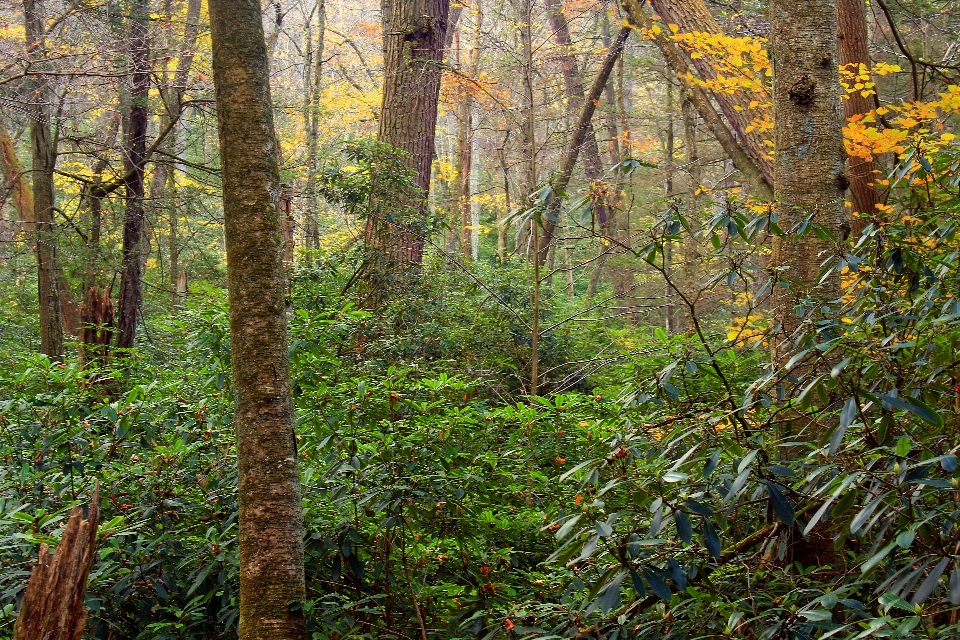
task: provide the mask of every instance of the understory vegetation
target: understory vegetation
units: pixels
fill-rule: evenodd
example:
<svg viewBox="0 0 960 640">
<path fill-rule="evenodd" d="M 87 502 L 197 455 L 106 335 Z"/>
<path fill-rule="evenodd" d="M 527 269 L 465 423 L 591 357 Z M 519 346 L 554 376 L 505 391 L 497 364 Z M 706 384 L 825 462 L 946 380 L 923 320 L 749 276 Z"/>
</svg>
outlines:
<svg viewBox="0 0 960 640">
<path fill-rule="evenodd" d="M 478 261 L 467 271 L 451 269 L 442 256 L 428 257 L 414 285 L 376 314 L 357 309 L 346 287 L 360 261 L 360 253 L 319 254 L 292 275 L 290 341 L 304 511 L 308 600 L 303 605 L 314 638 L 671 638 L 952 637 L 960 631 L 960 565 L 957 560 L 958 287 L 955 159 L 942 154 L 916 162 L 899 176 L 908 203 L 912 183 L 929 178 L 938 190 L 899 222 L 867 227 L 861 237 L 832 241 L 822 271 L 843 273 L 843 297 L 821 305 L 803 301 L 794 309 L 801 325 L 774 365 L 763 299 L 787 279 L 755 267 L 758 248 L 780 231 L 772 213 L 757 215 L 736 204 L 692 225 L 695 214 L 674 208 L 651 226 L 641 255 L 659 278 L 665 243 L 697 242 L 709 271 L 687 310 L 691 329 L 671 335 L 658 328 L 602 318 L 562 296 L 544 295 L 540 365 L 549 383 L 537 397 L 526 397 L 530 352 L 528 266 Z M 39 542 L 55 542 L 67 511 L 101 483 L 102 542 L 86 593 L 94 638 L 229 638 L 236 633 L 238 564 L 236 478 L 225 295 L 209 286 L 194 293 L 175 315 L 152 315 L 136 353 L 107 365 L 54 364 L 35 353 L 33 316 L 16 307 L 3 311 L 0 423 L 0 498 L 3 628 L 7 630 Z M 801 234 L 828 234 L 809 220 Z"/>
</svg>

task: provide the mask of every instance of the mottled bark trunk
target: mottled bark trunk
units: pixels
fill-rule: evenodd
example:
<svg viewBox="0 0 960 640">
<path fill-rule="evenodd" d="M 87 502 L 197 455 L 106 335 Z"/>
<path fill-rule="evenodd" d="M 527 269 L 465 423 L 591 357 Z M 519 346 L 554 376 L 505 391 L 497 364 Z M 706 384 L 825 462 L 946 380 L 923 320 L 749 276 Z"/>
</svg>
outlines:
<svg viewBox="0 0 960 640">
<path fill-rule="evenodd" d="M 768 184 L 772 184 L 774 176 L 773 160 L 768 154 L 762 137 L 757 129 L 749 130 L 756 111 L 750 108 L 750 103 L 758 98 L 754 95 L 744 92 L 725 93 L 711 92 L 725 118 L 734 131 L 741 146 L 757 167 Z M 699 32 L 713 35 L 722 33 L 722 30 L 702 0 L 650 0 L 651 6 L 665 24 L 678 24 L 679 33 L 688 33 Z M 686 56 L 686 60 L 703 80 L 710 81 L 717 78 L 717 71 L 708 58 L 703 56 L 698 57 Z"/>
<path fill-rule="evenodd" d="M 733 161 L 735 167 L 743 174 L 744 180 L 756 196 L 768 200 L 773 198 L 772 184 L 764 177 L 763 172 L 741 145 L 736 136 L 716 111 L 707 92 L 701 87 L 684 80 L 689 70 L 684 54 L 676 43 L 660 33 L 656 34 L 651 31 L 653 25 L 651 19 L 642 9 L 638 0 L 621 0 L 631 20 L 651 34 L 652 39 L 663 55 L 672 72 L 684 83 L 685 97 L 693 103 L 705 124 L 726 153 Z"/>
<path fill-rule="evenodd" d="M 318 202 L 316 186 L 319 168 L 319 122 L 321 109 L 320 100 L 321 95 L 326 17 L 324 0 L 317 0 L 314 9 L 317 22 L 316 47 L 313 43 L 312 28 L 308 28 L 308 51 L 307 70 L 305 86 L 305 125 L 307 136 L 307 186 L 306 190 L 307 210 L 304 217 L 305 243 L 308 265 L 313 260 L 309 252 L 318 250 L 320 246 L 319 237 L 319 228 L 317 220 Z"/>
<path fill-rule="evenodd" d="M 684 125 L 684 142 L 686 149 L 686 161 L 689 180 L 686 197 L 685 212 L 687 221 L 691 228 L 684 238 L 683 251 L 684 260 L 683 269 L 683 286 L 687 299 L 695 304 L 700 298 L 699 280 L 701 276 L 700 261 L 700 243 L 696 233 L 699 229 L 701 200 L 699 191 L 702 180 L 702 172 L 699 159 L 697 124 L 697 116 L 695 108 L 689 100 L 684 100 L 682 106 Z M 694 315 L 696 309 L 685 308 L 684 313 L 684 330 L 691 335 L 694 331 Z"/>
<path fill-rule="evenodd" d="M 305 596 L 301 503 L 286 334 L 285 288 L 279 206 L 280 186 L 278 156 L 270 95 L 268 62 L 258 0 L 209 0 L 214 76 L 221 156 L 233 371 L 239 474 L 240 617 L 239 633 L 241 640 L 295 640 L 307 637 L 302 606 Z"/>
<path fill-rule="evenodd" d="M 434 150 L 441 68 L 450 0 L 382 0 L 384 68 L 384 85 L 378 139 L 408 153 L 410 166 L 415 172 L 415 182 L 424 195 L 416 205 L 422 214 L 426 215 L 426 197 L 429 192 Z M 392 275 L 390 281 L 397 282 L 403 279 L 397 277 L 406 271 L 417 269 L 422 261 L 424 239 L 408 229 L 402 219 L 397 226 L 378 214 L 368 220 L 365 236 L 366 245 L 371 254 L 367 272 L 367 306 L 378 306 L 387 286 L 386 272 Z"/>
<path fill-rule="evenodd" d="M 837 0 L 836 5 L 837 12 L 839 57 L 841 66 L 857 72 L 862 64 L 869 70 L 871 63 L 867 37 L 865 0 Z M 866 216 L 874 216 L 877 212 L 876 206 L 880 201 L 873 183 L 879 169 L 876 161 L 848 155 L 848 168 L 852 213 L 860 213 Z M 854 91 L 843 100 L 845 119 L 872 112 L 874 106 L 869 98 L 862 95 L 860 91 Z M 868 223 L 866 217 L 852 220 L 853 231 L 858 235 Z"/>
<path fill-rule="evenodd" d="M 124 168 L 127 175 L 125 188 L 126 202 L 123 231 L 123 253 L 118 315 L 118 328 L 117 347 L 129 349 L 135 345 L 137 321 L 142 301 L 142 281 L 145 222 L 144 199 L 144 167 L 146 159 L 146 143 L 150 78 L 149 44 L 148 37 L 150 8 L 148 0 L 136 0 L 131 8 L 127 35 L 131 80 L 128 126 L 124 142 Z"/>
<path fill-rule="evenodd" d="M 812 232 L 798 239 L 790 229 L 808 217 L 839 237 L 843 218 L 843 199 L 847 180 L 844 171 L 845 153 L 842 138 L 842 121 L 839 90 L 836 12 L 834 4 L 826 0 L 774 0 L 771 4 L 771 56 L 773 67 L 773 101 L 775 128 L 775 195 L 778 224 L 787 234 L 774 240 L 771 264 L 780 279 L 790 281 L 791 287 L 773 286 L 773 301 L 775 317 L 779 327 L 774 339 L 774 358 L 789 351 L 789 340 L 800 321 L 793 308 L 807 294 L 824 301 L 839 296 L 839 281 L 835 274 L 820 285 L 820 265 L 825 253 L 834 249 L 831 243 L 819 239 Z"/>
<path fill-rule="evenodd" d="M 29 108 L 32 155 L 32 177 L 35 230 L 33 242 L 38 269 L 38 285 L 41 352 L 53 359 L 62 360 L 64 356 L 64 340 L 58 283 L 59 273 L 55 216 L 54 172 L 57 159 L 57 143 L 55 127 L 52 121 L 52 93 L 48 79 L 39 74 L 29 83 L 25 95 L 33 95 Z M 46 53 L 44 25 L 45 15 L 41 0 L 24 0 L 24 14 L 27 49 L 31 57 L 36 58 L 41 70 Z"/>
<path fill-rule="evenodd" d="M 591 121 L 603 90 L 628 37 L 633 28 L 625 26 L 621 28 L 596 77 L 584 100 L 578 119 L 561 161 L 559 169 L 551 181 L 554 191 L 564 191 L 569 182 L 587 132 L 587 126 Z M 556 228 L 560 203 L 558 198 L 554 198 L 551 210 L 545 217 L 543 225 L 543 239 L 539 244 L 539 254 L 541 263 L 545 260 Z"/>
</svg>

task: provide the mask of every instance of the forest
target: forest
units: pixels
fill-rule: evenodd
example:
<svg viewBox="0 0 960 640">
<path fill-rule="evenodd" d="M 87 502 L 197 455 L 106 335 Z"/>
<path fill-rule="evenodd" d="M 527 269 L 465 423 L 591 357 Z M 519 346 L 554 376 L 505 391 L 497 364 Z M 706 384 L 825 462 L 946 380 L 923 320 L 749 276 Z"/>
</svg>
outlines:
<svg viewBox="0 0 960 640">
<path fill-rule="evenodd" d="M 528 638 L 590 640 L 960 638 L 960 3 L 955 0 L 133 0 L 0 0 L 0 639 L 483 640 Z"/>
</svg>

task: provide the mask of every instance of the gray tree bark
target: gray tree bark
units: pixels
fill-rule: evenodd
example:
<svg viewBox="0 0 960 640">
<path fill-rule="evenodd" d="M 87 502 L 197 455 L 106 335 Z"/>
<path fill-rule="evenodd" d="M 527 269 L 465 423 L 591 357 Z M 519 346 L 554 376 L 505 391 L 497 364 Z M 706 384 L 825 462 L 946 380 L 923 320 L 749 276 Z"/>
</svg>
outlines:
<svg viewBox="0 0 960 640">
<path fill-rule="evenodd" d="M 221 157 L 231 336 L 239 474 L 240 615 L 239 634 L 242 640 L 294 640 L 307 637 L 302 607 L 305 598 L 301 501 L 286 335 L 285 288 L 279 206 L 280 186 L 278 156 L 270 93 L 268 61 L 258 0 L 209 0 L 213 62 Z"/>
<path fill-rule="evenodd" d="M 826 0 L 774 0 L 771 4 L 771 56 L 773 67 L 773 102 L 775 129 L 775 199 L 779 225 L 787 234 L 774 240 L 771 264 L 780 279 L 790 281 L 791 287 L 773 286 L 774 313 L 779 327 L 774 338 L 774 357 L 789 350 L 788 341 L 800 323 L 793 306 L 808 294 L 823 302 L 839 296 L 839 277 L 833 276 L 820 285 L 820 262 L 834 246 L 810 233 L 798 239 L 791 228 L 808 217 L 839 238 L 844 217 L 844 193 L 848 183 L 845 173 L 845 151 L 843 146 L 838 59 L 836 10 L 833 2 Z"/>
<path fill-rule="evenodd" d="M 64 339 L 58 282 L 59 274 L 55 217 L 54 171 L 57 159 L 57 136 L 53 121 L 52 92 L 48 79 L 38 74 L 27 86 L 26 94 L 31 96 L 29 107 L 32 154 L 32 178 L 35 231 L 33 239 L 38 270 L 39 313 L 41 337 L 41 352 L 53 359 L 62 360 L 64 356 Z M 44 22 L 46 17 L 42 0 L 24 0 L 24 12 L 26 43 L 29 54 L 43 70 L 46 45 Z"/>
</svg>

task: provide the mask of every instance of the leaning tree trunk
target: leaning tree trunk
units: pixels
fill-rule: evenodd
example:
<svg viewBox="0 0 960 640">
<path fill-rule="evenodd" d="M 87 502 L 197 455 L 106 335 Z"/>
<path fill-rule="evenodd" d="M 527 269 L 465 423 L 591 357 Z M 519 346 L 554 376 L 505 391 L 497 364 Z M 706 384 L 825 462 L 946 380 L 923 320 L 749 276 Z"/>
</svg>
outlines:
<svg viewBox="0 0 960 640">
<path fill-rule="evenodd" d="M 757 129 L 750 127 L 755 111 L 749 106 L 757 97 L 747 92 L 735 92 L 731 93 L 711 92 L 727 121 L 736 133 L 738 141 L 760 171 L 767 182 L 772 183 L 774 175 L 773 163 L 766 151 L 763 138 Z M 702 0 L 650 0 L 651 6 L 664 23 L 677 25 L 680 33 L 691 33 L 722 34 L 722 30 Z M 718 72 L 707 57 L 689 55 L 685 57 L 704 81 L 712 81 L 718 77 Z"/>
<path fill-rule="evenodd" d="M 838 0 L 836 4 L 838 27 L 838 37 L 840 65 L 856 72 L 863 65 L 870 69 L 870 60 L 866 22 L 865 0 Z M 850 155 L 848 158 L 851 200 L 854 213 L 860 213 L 866 216 L 874 216 L 877 212 L 876 206 L 880 201 L 873 183 L 876 178 L 878 166 L 875 160 Z M 869 97 L 865 97 L 860 91 L 853 91 L 843 101 L 845 118 L 849 120 L 853 117 L 870 113 L 874 107 Z M 866 218 L 854 220 L 852 226 L 854 231 L 858 236 L 866 225 Z"/>
<path fill-rule="evenodd" d="M 38 281 L 41 351 L 52 359 L 62 360 L 64 356 L 64 340 L 58 283 L 59 271 L 57 252 L 56 226 L 54 218 L 55 208 L 54 173 L 57 157 L 57 142 L 55 129 L 52 125 L 52 93 L 48 79 L 38 74 L 28 85 L 29 89 L 25 94 L 32 96 L 29 107 L 32 154 L 32 171 L 35 232 L 33 240 L 38 269 Z M 41 70 L 45 51 L 45 14 L 41 0 L 24 0 L 24 14 L 27 49 L 31 57 L 36 58 Z"/>
<path fill-rule="evenodd" d="M 20 610 L 14 629 L 14 640 L 81 640 L 86 625 L 87 611 L 84 606 L 84 601 L 87 579 L 96 552 L 99 511 L 99 490 L 95 487 L 85 521 L 79 507 L 73 508 L 61 539 L 51 559 L 47 543 L 40 545 L 38 562 L 33 569 L 21 603 Z"/>
<path fill-rule="evenodd" d="M 587 127 L 591 121 L 607 81 L 633 27 L 624 25 L 620 30 L 605 58 L 590 89 L 586 95 L 577 121 L 560 163 L 560 168 L 551 181 L 551 185 L 555 192 L 565 191 L 587 134 Z M 538 247 L 539 263 L 544 263 L 555 234 L 560 202 L 558 197 L 551 200 L 551 209 L 544 218 L 542 240 Z"/>
<path fill-rule="evenodd" d="M 839 237 L 843 218 L 844 191 L 848 183 L 845 173 L 839 88 L 836 11 L 833 3 L 827 0 L 774 0 L 771 5 L 771 56 L 773 67 L 773 102 L 775 129 L 775 199 L 779 225 L 787 234 L 775 239 L 771 264 L 779 279 L 789 281 L 790 287 L 773 286 L 774 315 L 779 326 L 774 339 L 774 359 L 789 351 L 789 340 L 800 323 L 794 306 L 807 295 L 825 301 L 839 296 L 839 281 L 835 275 L 820 283 L 820 263 L 833 246 L 811 233 L 797 238 L 791 228 L 808 217 Z"/>
<path fill-rule="evenodd" d="M 144 168 L 146 157 L 146 140 L 148 121 L 148 108 L 150 80 L 150 68 L 148 34 L 150 9 L 148 0 L 136 0 L 131 8 L 129 27 L 127 34 L 132 86 L 130 92 L 129 123 L 125 138 L 126 206 L 124 220 L 122 246 L 122 269 L 119 299 L 117 348 L 130 349 L 135 343 L 137 320 L 142 300 L 143 243 L 145 233 L 144 190 Z"/>
<path fill-rule="evenodd" d="M 415 173 L 415 183 L 422 191 L 422 197 L 415 208 L 425 216 L 434 152 L 438 101 L 443 54 L 450 0 L 382 0 L 384 68 L 384 80 L 378 139 L 408 154 L 407 161 Z M 412 226 L 416 226 L 414 221 L 400 220 L 393 224 L 383 216 L 374 215 L 367 221 L 365 243 L 372 257 L 368 264 L 366 305 L 375 307 L 386 293 L 387 283 L 402 281 L 403 272 L 418 268 L 422 261 L 424 239 Z"/>
<path fill-rule="evenodd" d="M 286 334 L 285 286 L 279 206 L 280 186 L 278 154 L 272 114 L 268 61 L 258 0 L 209 0 L 213 63 L 222 171 L 232 353 L 239 474 L 240 616 L 239 633 L 241 640 L 293 640 L 307 637 L 302 604 L 305 598 L 301 503 Z"/>
</svg>

